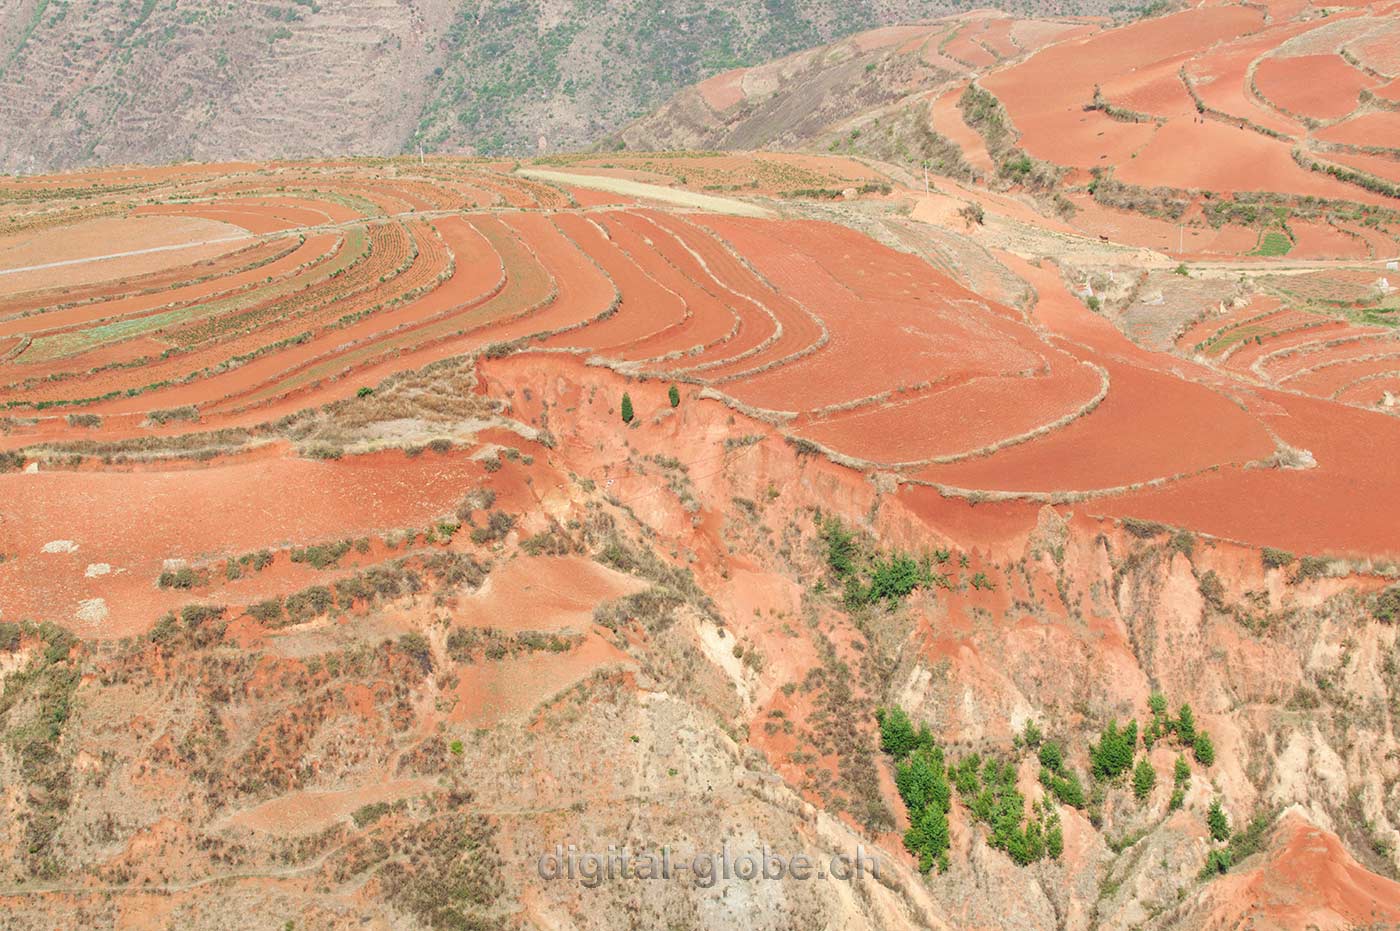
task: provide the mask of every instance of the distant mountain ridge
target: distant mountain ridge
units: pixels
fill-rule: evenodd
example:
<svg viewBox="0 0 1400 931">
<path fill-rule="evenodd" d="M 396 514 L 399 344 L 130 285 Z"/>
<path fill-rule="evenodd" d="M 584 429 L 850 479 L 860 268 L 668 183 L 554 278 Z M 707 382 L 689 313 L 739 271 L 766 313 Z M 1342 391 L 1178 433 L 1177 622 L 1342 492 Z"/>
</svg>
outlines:
<svg viewBox="0 0 1400 931">
<path fill-rule="evenodd" d="M 32 172 L 101 164 L 356 154 L 385 155 L 424 150 L 508 156 L 582 148 L 619 130 L 689 84 L 736 67 L 756 64 L 881 25 L 914 22 L 960 11 L 948 0 L 725 0 L 721 3 L 573 0 L 265 0 L 228 4 L 204 0 L 81 4 L 64 0 L 20 0 L 0 8 L 0 171 Z M 1019 13 L 1104 12 L 1106 0 L 1084 0 L 1070 5 L 1024 0 L 1004 6 Z"/>
</svg>

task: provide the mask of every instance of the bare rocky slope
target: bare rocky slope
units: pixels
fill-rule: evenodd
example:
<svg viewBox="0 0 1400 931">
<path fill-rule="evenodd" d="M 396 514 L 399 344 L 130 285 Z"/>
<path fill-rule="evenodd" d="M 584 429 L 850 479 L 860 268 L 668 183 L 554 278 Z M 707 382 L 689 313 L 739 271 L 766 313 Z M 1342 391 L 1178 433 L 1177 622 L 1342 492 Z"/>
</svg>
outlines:
<svg viewBox="0 0 1400 931">
<path fill-rule="evenodd" d="M 1400 885 L 1377 874 L 1393 874 L 1400 694 L 1393 625 L 1374 620 L 1376 581 L 1338 566 L 1317 577 L 1266 565 L 1258 551 L 1141 522 L 1108 521 L 1081 507 L 919 510 L 909 495 L 784 442 L 770 427 L 688 394 L 674 411 L 661 384 L 636 385 L 600 368 L 531 355 L 479 363 L 470 376 L 528 436 L 461 504 L 471 546 L 400 535 L 390 560 L 352 572 L 353 550 L 327 564 L 326 600 L 340 619 L 266 630 L 200 597 L 142 638 L 80 642 L 55 627 L 27 628 L 7 647 L 2 698 L 7 822 L 0 835 L 7 927 L 501 927 L 1188 928 L 1232 926 L 1247 914 L 1255 928 L 1350 927 L 1400 914 Z M 1063 748 L 1057 771 L 1087 788 L 1078 803 L 1058 805 L 1051 824 L 1063 849 L 1023 867 L 989 843 L 973 794 L 953 798 L 948 869 L 921 877 L 900 839 L 909 822 L 876 726 L 878 706 L 907 708 L 960 767 L 975 753 L 1011 764 L 1021 792 L 1040 796 L 1046 745 Z M 741 883 L 542 881 L 535 865 L 554 843 L 706 851 L 717 844 L 829 856 L 865 844 L 883 863 L 879 882 Z M 901 601 L 854 607 L 840 593 L 832 527 L 851 533 L 853 558 L 918 551 L 937 562 L 939 584 Z M 1125 777 L 1091 777 L 1093 747 L 1113 719 L 1155 729 L 1154 693 L 1171 699 L 1165 717 L 1176 730 L 1186 704 L 1215 747 L 1209 764 L 1173 729 L 1140 755 L 1158 774 L 1146 792 Z M 653 475 L 656 493 L 615 492 L 578 474 Z M 1227 848 L 1211 841 L 1206 813 L 1221 801 L 1236 836 Z M 613 400 L 628 386 L 642 415 L 633 430 L 618 430 Z M 1212 849 L 1238 858 L 1226 877 L 1203 869 Z M 492 446 L 427 456 L 500 455 Z M 458 626 L 488 616 L 496 629 Z"/>
<path fill-rule="evenodd" d="M 96 164 L 389 153 L 418 150 L 516 155 L 581 147 L 612 132 L 691 82 L 731 67 L 759 62 L 863 29 L 955 12 L 957 5 L 939 0 L 843 3 L 820 0 L 775 3 L 737 0 L 716 4 L 659 2 L 457 2 L 453 0 L 278 0 L 274 2 L 82 3 L 59 0 L 18 0 L 0 9 L 0 170 L 29 172 Z M 1016 8 L 1061 7 L 1032 0 L 1011 4 Z M 1099 0 L 1086 0 L 1073 8 L 1099 9 Z"/>
</svg>

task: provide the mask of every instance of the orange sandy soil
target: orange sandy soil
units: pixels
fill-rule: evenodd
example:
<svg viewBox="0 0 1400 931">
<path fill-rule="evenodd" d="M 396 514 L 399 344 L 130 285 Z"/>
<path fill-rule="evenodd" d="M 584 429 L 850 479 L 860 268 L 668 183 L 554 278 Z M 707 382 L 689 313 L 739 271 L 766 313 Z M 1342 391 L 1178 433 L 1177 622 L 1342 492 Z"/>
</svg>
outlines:
<svg viewBox="0 0 1400 931">
<path fill-rule="evenodd" d="M 244 230 L 227 224 L 190 218 L 99 218 L 32 235 L 0 236 L 0 285 L 8 294 L 62 286 L 66 288 L 133 277 L 205 260 L 249 246 L 250 239 Z M 161 249 L 165 251 L 106 259 L 99 258 L 140 249 Z M 71 263 L 55 268 L 22 271 L 16 270 L 62 262 Z"/>
<path fill-rule="evenodd" d="M 1251 250 L 1257 245 L 1257 232 L 1243 227 L 1226 225 L 1218 229 L 1207 227 L 1185 226 L 1131 212 L 1105 207 L 1086 195 L 1071 195 L 1070 199 L 1077 208 L 1069 223 L 1086 235 L 1103 235 L 1115 242 L 1145 247 L 1177 256 L 1197 256 L 1218 258 L 1223 255 L 1238 256 Z"/>
<path fill-rule="evenodd" d="M 982 84 L 1002 101 L 1014 125 L 1022 132 L 1022 144 L 1033 155 L 1061 164 L 1089 168 L 1105 162 L 1122 163 L 1153 134 L 1153 125 L 1118 123 L 1099 113 L 1085 113 L 1081 107 L 1092 99 L 1094 87 L 1129 71 L 1179 57 L 1217 41 L 1228 40 L 1260 26 L 1262 13 L 1241 7 L 1223 6 L 1198 8 L 1081 39 L 1062 42 L 1045 49 L 1021 63 L 984 77 Z"/>
<path fill-rule="evenodd" d="M 1183 65 L 1198 94 L 1207 106 L 1283 134 L 1299 135 L 1305 129 L 1299 122 L 1264 105 L 1247 89 L 1247 74 L 1251 64 L 1289 38 L 1316 27 L 1312 22 L 1281 23 L 1259 34 L 1247 36 L 1221 44 L 1192 57 Z"/>
<path fill-rule="evenodd" d="M 958 85 L 932 100 L 929 111 L 932 128 L 958 146 L 969 164 L 980 171 L 989 174 L 995 171 L 995 167 L 982 136 L 964 122 L 958 103 L 966 85 Z"/>
<path fill-rule="evenodd" d="M 1216 881 L 1210 895 L 1212 924 L 1221 927 L 1245 926 L 1266 931 L 1302 928 L 1347 928 L 1378 927 L 1400 921 L 1400 883 L 1374 875 L 1359 865 L 1335 836 L 1306 822 L 1302 817 L 1288 813 L 1275 831 L 1274 846 L 1264 862 L 1249 871 L 1232 874 Z"/>
<path fill-rule="evenodd" d="M 462 495 L 486 474 L 480 465 L 462 455 L 407 457 L 394 451 L 329 462 L 269 455 L 208 468 L 167 470 L 48 472 L 0 475 L 1 500 L 0 547 L 9 557 L 0 566 L 0 601 L 9 615 L 65 617 L 80 636 L 102 639 L 121 637 L 147 628 L 165 611 L 190 601 L 188 593 L 156 588 L 164 560 L 235 556 L 267 547 L 360 536 L 407 527 L 421 527 L 453 510 Z M 103 598 L 110 616 L 90 623 L 75 619 L 81 602 Z M 45 546 L 59 540 L 72 541 L 75 551 L 42 552 Z M 110 573 L 88 577 L 87 568 L 98 563 L 110 566 Z M 221 579 L 222 561 L 213 566 L 216 585 Z"/>
<path fill-rule="evenodd" d="M 1362 112 L 1349 119 L 1318 130 L 1314 134 L 1317 139 L 1328 142 L 1362 146 L 1383 146 L 1400 147 L 1400 112 L 1380 111 Z"/>
<path fill-rule="evenodd" d="M 644 589 L 645 585 L 638 579 L 603 566 L 591 559 L 569 557 L 516 558 L 490 575 L 480 589 L 458 599 L 454 619 L 460 626 L 497 629 L 513 633 L 520 631 L 569 630 L 585 631 L 591 628 L 595 605 Z"/>
<path fill-rule="evenodd" d="M 722 111 L 742 101 L 746 96 L 742 86 L 742 79 L 747 69 L 734 69 L 711 77 L 698 85 L 706 104 L 716 111 Z"/>
<path fill-rule="evenodd" d="M 1294 233 L 1295 243 L 1288 256 L 1300 259 L 1363 259 L 1370 256 L 1365 241 L 1344 232 L 1335 227 L 1325 223 L 1290 222 L 1290 229 Z"/>
<path fill-rule="evenodd" d="M 1353 67 L 1337 55 L 1306 55 L 1291 58 L 1267 57 L 1260 62 L 1255 71 L 1255 83 L 1262 96 L 1276 106 L 1288 112 L 1318 119 L 1338 119 L 1352 112 L 1357 106 L 1361 90 L 1375 85 L 1378 81 Z"/>
</svg>

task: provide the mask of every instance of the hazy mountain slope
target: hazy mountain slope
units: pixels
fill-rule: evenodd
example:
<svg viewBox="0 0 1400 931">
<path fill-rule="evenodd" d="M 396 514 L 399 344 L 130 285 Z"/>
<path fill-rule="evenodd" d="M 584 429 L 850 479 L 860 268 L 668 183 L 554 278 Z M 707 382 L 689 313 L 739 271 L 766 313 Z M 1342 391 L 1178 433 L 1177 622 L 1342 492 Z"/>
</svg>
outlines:
<svg viewBox="0 0 1400 931">
<path fill-rule="evenodd" d="M 833 0 L 728 0 L 722 3 L 575 0 L 458 2 L 451 0 L 285 0 L 224 4 L 208 1 L 82 4 L 58 0 L 24 0 L 0 7 L 0 170 L 29 171 L 108 163 L 335 154 L 388 154 L 414 150 L 519 154 L 581 147 L 617 129 L 686 85 L 735 66 L 758 63 L 874 26 L 948 14 L 959 7 L 943 0 L 838 3 Z M 1012 6 L 1058 13 L 1066 8 L 1033 0 Z"/>
</svg>

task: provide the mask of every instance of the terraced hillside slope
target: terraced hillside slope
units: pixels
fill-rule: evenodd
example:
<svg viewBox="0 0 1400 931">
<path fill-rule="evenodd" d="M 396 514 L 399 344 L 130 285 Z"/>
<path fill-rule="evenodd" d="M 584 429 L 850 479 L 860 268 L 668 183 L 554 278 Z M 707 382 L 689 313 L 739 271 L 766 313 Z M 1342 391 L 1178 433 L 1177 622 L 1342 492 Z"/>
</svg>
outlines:
<svg viewBox="0 0 1400 931">
<path fill-rule="evenodd" d="M 682 92 L 661 108 L 621 131 L 610 144 L 630 149 L 802 149 L 863 157 L 897 167 L 911 186 L 925 186 L 926 173 L 943 183 L 975 183 L 1032 194 L 1041 213 L 1088 233 L 1178 254 L 1260 254 L 1303 258 L 1390 257 L 1395 241 L 1379 231 L 1375 208 L 1393 208 L 1400 193 L 1396 10 L 1392 3 L 1357 3 L 1325 8 L 1304 2 L 1206 4 L 1119 26 L 1104 21 L 1028 19 L 987 11 L 904 28 L 876 30 L 762 65 L 726 72 Z"/>
<path fill-rule="evenodd" d="M 492 155 L 526 155 L 585 146 L 645 112 L 684 85 L 731 67 L 759 62 L 867 28 L 952 13 L 958 6 L 944 0 L 758 2 L 739 0 L 700 4 L 641 0 L 549 3 L 490 0 L 279 0 L 79 3 L 68 0 L 16 0 L 0 7 L 0 171 L 31 172 L 95 165 L 330 155 L 391 155 L 419 150 Z M 1104 12 L 1106 0 L 1075 0 L 1079 12 Z M 1012 8 L 1035 10 L 1044 0 L 1018 0 Z"/>
<path fill-rule="evenodd" d="M 0 828 L 0 902 L 10 926 L 420 928 L 831 927 L 1348 927 L 1400 919 L 1396 865 L 1400 692 L 1396 645 L 1400 422 L 1382 400 L 1328 390 L 1336 359 L 1301 334 L 1373 362 L 1390 311 L 1371 306 L 1367 325 L 1306 299 L 1316 287 L 1384 272 L 1383 260 L 1191 259 L 1190 263 L 1046 218 L 1024 190 L 902 184 L 898 167 L 811 154 L 624 153 L 511 164 L 432 158 L 117 169 L 0 181 L 0 784 L 10 817 Z M 723 844 L 830 856 L 863 846 L 881 861 L 879 881 L 585 883 L 542 879 L 537 862 L 557 844 L 703 852 Z M 1179 289 L 1157 303 L 1124 270 Z"/>
</svg>

